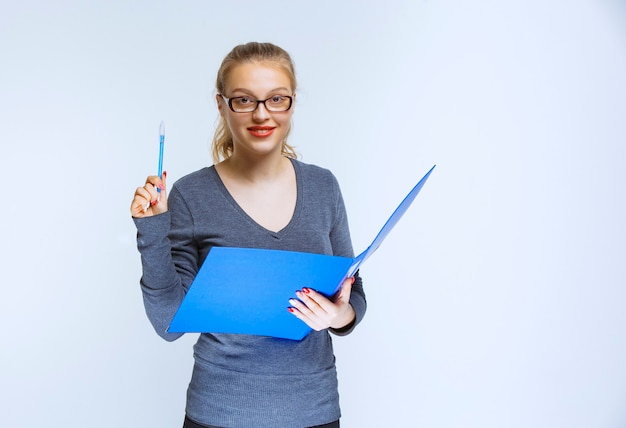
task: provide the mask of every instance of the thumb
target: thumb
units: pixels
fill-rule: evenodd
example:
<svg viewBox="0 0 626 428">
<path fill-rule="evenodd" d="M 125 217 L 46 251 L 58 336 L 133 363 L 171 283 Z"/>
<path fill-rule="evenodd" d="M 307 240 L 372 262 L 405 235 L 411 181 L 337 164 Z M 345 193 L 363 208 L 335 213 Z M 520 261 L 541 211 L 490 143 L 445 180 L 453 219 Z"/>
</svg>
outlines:
<svg viewBox="0 0 626 428">
<path fill-rule="evenodd" d="M 344 282 L 340 290 L 337 300 L 344 303 L 348 303 L 349 302 L 351 293 L 352 285 L 354 283 L 355 279 L 354 277 L 348 277 Z"/>
<path fill-rule="evenodd" d="M 166 181 L 167 173 L 166 171 L 163 171 L 161 179 L 162 183 L 161 194 L 161 198 L 163 199 L 167 199 L 167 185 Z"/>
<path fill-rule="evenodd" d="M 168 210 L 167 199 L 167 187 L 166 180 L 167 172 L 163 171 L 159 186 L 159 190 L 160 190 L 159 194 L 158 203 L 152 208 L 156 215 L 162 213 Z"/>
</svg>

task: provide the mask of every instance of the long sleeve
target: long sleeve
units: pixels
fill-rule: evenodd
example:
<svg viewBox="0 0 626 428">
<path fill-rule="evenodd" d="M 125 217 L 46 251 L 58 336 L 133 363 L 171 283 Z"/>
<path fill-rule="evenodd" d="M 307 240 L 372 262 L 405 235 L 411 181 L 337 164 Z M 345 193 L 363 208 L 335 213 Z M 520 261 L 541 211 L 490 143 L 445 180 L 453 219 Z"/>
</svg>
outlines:
<svg viewBox="0 0 626 428">
<path fill-rule="evenodd" d="M 333 255 L 341 256 L 354 257 L 349 228 L 348 220 L 345 206 L 339 185 L 333 176 L 334 181 L 336 208 L 336 220 L 333 228 L 330 234 L 331 243 L 333 248 Z M 350 298 L 350 302 L 356 314 L 355 321 L 344 329 L 338 330 L 330 330 L 337 335 L 346 335 L 353 331 L 354 327 L 359 324 L 364 317 L 367 308 L 367 304 L 362 279 L 357 271 L 355 275 L 355 281 L 352 286 L 352 290 Z"/>
<path fill-rule="evenodd" d="M 171 257 L 171 246 L 167 233 L 170 228 L 170 213 L 165 213 L 154 217 L 134 219 L 137 230 L 137 246 L 141 255 L 142 269 L 142 275 L 140 282 L 146 313 L 157 334 L 169 342 L 178 339 L 183 334 L 173 334 L 167 333 L 168 326 L 183 298 L 185 293 L 182 287 Z"/>
</svg>

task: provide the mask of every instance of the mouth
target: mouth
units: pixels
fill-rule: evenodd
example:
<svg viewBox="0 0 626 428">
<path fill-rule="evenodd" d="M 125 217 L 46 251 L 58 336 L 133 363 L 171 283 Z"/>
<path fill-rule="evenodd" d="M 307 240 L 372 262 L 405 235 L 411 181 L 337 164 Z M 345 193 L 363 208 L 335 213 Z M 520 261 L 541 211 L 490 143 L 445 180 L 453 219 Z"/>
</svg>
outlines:
<svg viewBox="0 0 626 428">
<path fill-rule="evenodd" d="M 275 127 L 265 126 L 253 126 L 246 129 L 253 135 L 253 136 L 261 138 L 270 136 L 273 132 L 275 129 Z"/>
</svg>

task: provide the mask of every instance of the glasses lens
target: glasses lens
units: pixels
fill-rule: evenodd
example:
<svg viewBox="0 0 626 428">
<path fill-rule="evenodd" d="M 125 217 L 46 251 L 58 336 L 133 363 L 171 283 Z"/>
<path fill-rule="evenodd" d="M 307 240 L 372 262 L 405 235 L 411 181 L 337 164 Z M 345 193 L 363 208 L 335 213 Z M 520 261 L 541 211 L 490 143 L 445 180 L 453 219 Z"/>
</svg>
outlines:
<svg viewBox="0 0 626 428">
<path fill-rule="evenodd" d="M 265 105 L 268 110 L 276 112 L 288 111 L 291 106 L 291 101 L 292 103 L 291 97 L 287 96 L 275 95 L 265 101 Z"/>
<path fill-rule="evenodd" d="M 256 109 L 257 103 L 253 98 L 249 97 L 236 97 L 230 99 L 230 104 L 232 108 L 235 112 L 251 112 Z"/>
</svg>

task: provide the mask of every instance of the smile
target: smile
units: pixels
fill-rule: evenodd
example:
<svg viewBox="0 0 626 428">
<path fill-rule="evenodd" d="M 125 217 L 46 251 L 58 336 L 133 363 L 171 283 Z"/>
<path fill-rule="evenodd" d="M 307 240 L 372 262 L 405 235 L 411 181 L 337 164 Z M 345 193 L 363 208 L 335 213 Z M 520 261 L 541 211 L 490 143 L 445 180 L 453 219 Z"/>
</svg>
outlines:
<svg viewBox="0 0 626 428">
<path fill-rule="evenodd" d="M 273 132 L 275 129 L 274 127 L 260 126 L 256 126 L 255 127 L 251 127 L 247 128 L 247 129 L 253 136 L 261 138 L 270 136 Z"/>
</svg>

